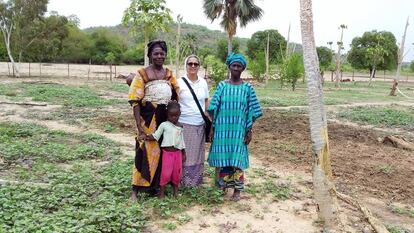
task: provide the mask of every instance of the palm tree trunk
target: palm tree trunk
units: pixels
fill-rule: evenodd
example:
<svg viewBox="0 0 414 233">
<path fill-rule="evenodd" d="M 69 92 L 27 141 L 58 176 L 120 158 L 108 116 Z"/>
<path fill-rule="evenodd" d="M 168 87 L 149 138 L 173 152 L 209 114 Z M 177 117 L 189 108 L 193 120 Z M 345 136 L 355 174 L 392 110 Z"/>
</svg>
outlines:
<svg viewBox="0 0 414 233">
<path fill-rule="evenodd" d="M 228 38 L 228 54 L 229 56 L 232 52 L 232 43 L 233 37 L 229 35 Z"/>
<path fill-rule="evenodd" d="M 312 0 L 300 0 L 300 9 L 301 27 L 303 50 L 304 56 L 305 74 L 307 78 L 307 88 L 309 103 L 309 116 L 311 135 L 313 159 L 313 179 L 315 198 L 319 208 L 319 217 L 325 225 L 327 229 L 333 228 L 335 224 L 337 208 L 336 203 L 336 193 L 334 185 L 332 181 L 332 173 L 330 161 L 330 157 L 327 126 L 327 119 L 323 101 L 323 94 L 318 62 L 319 63 L 316 51 L 313 28 Z"/>
<path fill-rule="evenodd" d="M 404 54 L 404 47 L 406 35 L 407 30 L 409 23 L 409 18 L 407 18 L 407 19 L 404 32 L 401 43 L 400 48 L 398 55 L 398 63 L 397 68 L 396 75 L 393 81 L 393 85 L 391 89 L 390 96 L 396 96 L 395 92 L 396 92 L 399 80 L 400 80 L 400 75 L 402 63 L 403 58 Z"/>
</svg>

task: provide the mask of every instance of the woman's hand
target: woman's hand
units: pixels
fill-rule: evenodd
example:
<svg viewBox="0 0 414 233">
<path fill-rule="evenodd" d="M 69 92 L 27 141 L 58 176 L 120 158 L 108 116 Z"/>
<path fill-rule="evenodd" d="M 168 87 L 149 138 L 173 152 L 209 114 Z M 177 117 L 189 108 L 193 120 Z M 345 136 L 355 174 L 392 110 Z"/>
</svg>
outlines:
<svg viewBox="0 0 414 233">
<path fill-rule="evenodd" d="M 208 141 L 211 142 L 213 141 L 214 129 L 212 126 L 208 136 Z"/>
<path fill-rule="evenodd" d="M 252 129 L 248 130 L 245 136 L 244 144 L 245 143 L 247 145 L 249 145 L 250 141 L 251 143 L 252 137 L 252 130 L 250 130 Z"/>
</svg>

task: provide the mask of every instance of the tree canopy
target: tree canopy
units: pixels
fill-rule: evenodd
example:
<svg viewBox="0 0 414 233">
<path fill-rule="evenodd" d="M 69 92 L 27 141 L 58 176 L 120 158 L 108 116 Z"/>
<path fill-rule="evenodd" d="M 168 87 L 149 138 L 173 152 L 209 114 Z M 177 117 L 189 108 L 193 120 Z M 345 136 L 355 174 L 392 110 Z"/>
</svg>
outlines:
<svg viewBox="0 0 414 233">
<path fill-rule="evenodd" d="M 144 36 L 144 42 L 146 46 L 150 38 L 155 32 L 160 31 L 164 31 L 168 30 L 169 26 L 173 21 L 173 20 L 170 14 L 171 11 L 165 6 L 165 0 L 131 0 L 130 6 L 125 10 L 124 15 L 122 20 L 124 25 L 130 26 L 130 31 L 135 34 L 142 33 Z M 144 54 L 145 65 L 148 65 L 149 61 L 146 55 L 147 49 L 145 46 L 145 56 Z"/>
<path fill-rule="evenodd" d="M 225 0 L 221 1 L 213 0 L 204 0 L 203 6 L 205 15 L 213 21 L 221 16 L 222 18 L 220 24 L 228 34 L 228 49 L 227 51 L 229 55 L 233 50 L 232 40 L 236 33 L 237 25 L 238 21 L 241 27 L 245 27 L 249 23 L 253 21 L 259 20 L 263 15 L 263 11 L 261 8 L 254 4 L 254 0 Z"/>
<path fill-rule="evenodd" d="M 366 32 L 360 37 L 356 37 L 352 40 L 351 49 L 348 55 L 348 60 L 352 67 L 358 69 L 367 69 L 372 70 L 373 66 L 373 60 L 378 61 L 376 65 L 376 69 L 392 69 L 396 67 L 397 61 L 398 46 L 397 45 L 395 36 L 391 32 L 383 31 L 379 31 L 374 30 L 372 31 Z M 374 58 L 379 54 L 381 57 L 381 59 Z M 381 54 L 374 51 L 380 51 L 381 49 Z"/>
<path fill-rule="evenodd" d="M 247 42 L 247 55 L 252 59 L 256 59 L 256 54 L 264 51 L 267 45 L 267 39 L 269 34 L 269 56 L 270 62 L 276 62 L 280 61 L 281 57 L 281 53 L 285 53 L 287 41 L 277 30 L 267 30 L 255 32 Z"/>
<path fill-rule="evenodd" d="M 333 51 L 326 47 L 322 46 L 316 48 L 321 71 L 324 71 L 328 69 L 333 63 Z"/>
</svg>

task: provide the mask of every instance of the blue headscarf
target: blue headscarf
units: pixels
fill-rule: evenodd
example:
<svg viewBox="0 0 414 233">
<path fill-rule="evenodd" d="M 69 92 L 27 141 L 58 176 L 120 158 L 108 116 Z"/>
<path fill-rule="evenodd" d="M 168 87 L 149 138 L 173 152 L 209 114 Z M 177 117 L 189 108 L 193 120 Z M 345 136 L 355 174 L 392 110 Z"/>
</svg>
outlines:
<svg viewBox="0 0 414 233">
<path fill-rule="evenodd" d="M 228 56 L 226 60 L 226 65 L 229 66 L 233 63 L 235 62 L 239 62 L 245 69 L 247 65 L 247 62 L 245 58 L 242 54 L 238 54 L 232 53 L 229 55 Z"/>
</svg>

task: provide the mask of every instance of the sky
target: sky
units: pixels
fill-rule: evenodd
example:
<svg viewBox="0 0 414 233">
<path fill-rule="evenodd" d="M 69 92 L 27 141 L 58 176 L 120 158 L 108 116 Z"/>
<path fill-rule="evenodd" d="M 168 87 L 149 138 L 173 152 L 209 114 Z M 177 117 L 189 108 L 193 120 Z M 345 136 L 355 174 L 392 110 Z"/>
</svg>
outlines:
<svg viewBox="0 0 414 233">
<path fill-rule="evenodd" d="M 348 50 L 353 38 L 360 36 L 365 32 L 373 30 L 384 31 L 389 31 L 393 33 L 399 46 L 401 42 L 407 17 L 410 17 L 406 40 L 404 61 L 414 61 L 414 0 L 313 0 L 314 32 L 317 46 L 328 46 L 326 42 L 333 41 L 333 48 L 336 52 L 336 43 L 340 37 L 339 25 L 343 24 L 347 25 L 347 29 L 345 29 L 343 39 L 345 50 Z M 74 14 L 80 19 L 80 27 L 85 28 L 96 26 L 112 26 L 120 24 L 124 10 L 129 6 L 131 0 L 49 0 L 48 11 L 56 11 L 61 15 L 68 16 Z M 287 39 L 290 24 L 290 42 L 301 43 L 299 0 L 255 0 L 256 4 L 264 10 L 263 16 L 259 21 L 248 24 L 245 28 L 238 27 L 236 36 L 250 38 L 254 32 L 269 29 L 275 29 Z M 216 21 L 212 22 L 205 17 L 202 7 L 203 0 L 166 0 L 166 4 L 175 20 L 178 14 L 183 15 L 183 21 L 187 23 L 202 25 L 210 29 L 222 30 Z"/>
</svg>

